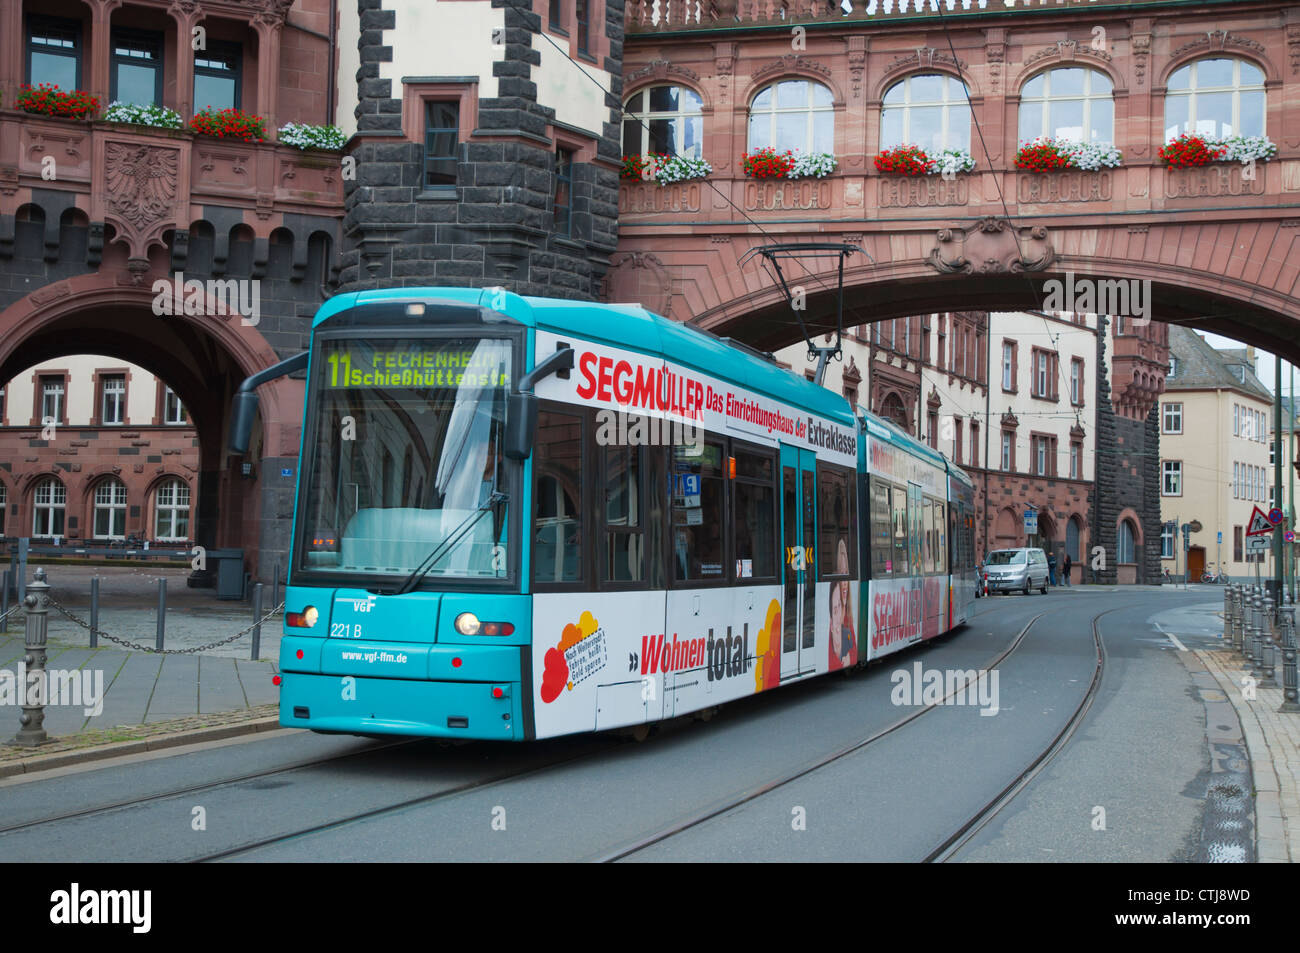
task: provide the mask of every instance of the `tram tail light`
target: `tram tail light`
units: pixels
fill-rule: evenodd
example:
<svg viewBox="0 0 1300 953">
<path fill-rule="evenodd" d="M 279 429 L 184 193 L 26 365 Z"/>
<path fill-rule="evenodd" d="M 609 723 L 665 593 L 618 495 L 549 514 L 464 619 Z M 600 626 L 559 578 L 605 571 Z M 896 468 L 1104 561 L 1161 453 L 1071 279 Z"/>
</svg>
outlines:
<svg viewBox="0 0 1300 953">
<path fill-rule="evenodd" d="M 287 613 L 285 617 L 285 624 L 290 627 L 312 628 L 318 620 L 318 610 L 313 606 L 308 606 L 302 612 L 294 613 Z"/>
<path fill-rule="evenodd" d="M 736 475 L 736 458 L 733 456 L 729 458 L 729 479 L 735 479 Z"/>
<path fill-rule="evenodd" d="M 454 624 L 456 631 L 463 635 L 509 636 L 515 631 L 514 624 L 507 622 L 483 622 L 472 612 L 462 612 L 456 618 Z"/>
</svg>

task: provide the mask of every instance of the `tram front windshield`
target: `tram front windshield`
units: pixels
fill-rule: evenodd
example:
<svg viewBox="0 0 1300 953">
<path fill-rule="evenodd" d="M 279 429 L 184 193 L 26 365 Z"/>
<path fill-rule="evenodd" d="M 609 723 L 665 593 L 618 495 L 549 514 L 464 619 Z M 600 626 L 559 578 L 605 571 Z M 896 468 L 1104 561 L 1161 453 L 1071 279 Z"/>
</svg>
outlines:
<svg viewBox="0 0 1300 953">
<path fill-rule="evenodd" d="M 310 574 L 407 576 L 440 549 L 442 554 L 428 567 L 428 578 L 503 579 L 509 574 L 508 501 L 502 452 L 506 400 L 511 384 L 511 342 L 505 339 L 457 337 L 319 341 L 313 355 L 309 421 L 298 513 L 298 567 Z"/>
</svg>

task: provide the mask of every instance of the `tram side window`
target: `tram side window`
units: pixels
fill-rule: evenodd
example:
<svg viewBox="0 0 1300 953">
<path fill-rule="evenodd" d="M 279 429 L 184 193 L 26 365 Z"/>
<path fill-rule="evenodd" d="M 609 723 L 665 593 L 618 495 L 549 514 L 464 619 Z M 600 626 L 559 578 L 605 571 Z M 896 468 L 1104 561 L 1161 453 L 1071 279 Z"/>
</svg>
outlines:
<svg viewBox="0 0 1300 953">
<path fill-rule="evenodd" d="M 582 556 L 585 541 L 583 519 L 583 417 L 550 411 L 543 411 L 539 414 L 534 455 L 534 516 L 532 565 L 534 582 L 537 586 L 575 584 L 584 581 L 584 568 Z"/>
<path fill-rule="evenodd" d="M 947 551 L 946 526 L 944 508 L 944 503 L 939 500 L 931 500 L 933 530 L 934 534 L 934 568 L 936 572 L 947 572 L 947 567 L 946 555 Z"/>
<path fill-rule="evenodd" d="M 735 449 L 736 471 L 733 487 L 734 499 L 733 524 L 736 579 L 776 579 L 776 515 L 775 464 L 773 456 Z"/>
<path fill-rule="evenodd" d="M 820 463 L 817 474 L 819 533 L 819 580 L 840 579 L 856 577 L 856 522 L 854 508 L 854 472 L 843 468 Z"/>
<path fill-rule="evenodd" d="M 919 567 L 913 569 L 912 562 L 919 562 L 919 554 L 915 539 L 917 535 L 914 520 L 909 520 L 909 490 L 895 486 L 891 495 L 893 504 L 894 576 L 919 575 Z M 913 542 L 909 555 L 909 541 Z"/>
<path fill-rule="evenodd" d="M 705 441 L 699 456 L 690 456 L 691 447 L 674 447 L 672 475 L 672 549 L 670 557 L 677 582 L 720 582 L 726 579 L 723 534 L 725 515 L 725 485 L 723 477 L 723 448 L 720 443 Z"/>
<path fill-rule="evenodd" d="M 598 474 L 603 484 L 601 498 L 603 502 L 604 546 L 601 582 L 613 584 L 645 582 L 645 471 L 643 446 L 607 446 L 601 448 Z"/>
<path fill-rule="evenodd" d="M 933 521 L 934 512 L 932 505 L 933 501 L 927 497 L 923 497 L 921 503 L 921 516 L 923 540 L 922 555 L 922 572 L 926 574 L 934 573 L 936 567 L 935 548 L 937 536 Z"/>
<path fill-rule="evenodd" d="M 893 554 L 891 486 L 873 477 L 870 483 L 870 535 L 871 571 L 873 578 L 888 578 L 892 576 Z"/>
</svg>

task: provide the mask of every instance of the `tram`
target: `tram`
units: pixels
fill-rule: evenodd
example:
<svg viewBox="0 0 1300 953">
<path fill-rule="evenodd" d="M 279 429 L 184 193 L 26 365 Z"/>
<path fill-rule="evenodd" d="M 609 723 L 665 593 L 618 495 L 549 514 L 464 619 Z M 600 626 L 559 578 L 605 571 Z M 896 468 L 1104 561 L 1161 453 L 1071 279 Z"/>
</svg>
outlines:
<svg viewBox="0 0 1300 953">
<path fill-rule="evenodd" d="M 404 288 L 339 295 L 315 316 L 309 350 L 245 381 L 236 397 L 230 448 L 246 451 L 260 383 L 306 366 L 307 389 L 280 657 L 280 724 L 323 732 L 520 740 L 649 724 L 871 661 L 962 625 L 974 594 L 973 485 L 960 469 L 898 429 L 742 345 L 692 329 L 636 307 L 521 297 L 498 289 Z"/>
</svg>

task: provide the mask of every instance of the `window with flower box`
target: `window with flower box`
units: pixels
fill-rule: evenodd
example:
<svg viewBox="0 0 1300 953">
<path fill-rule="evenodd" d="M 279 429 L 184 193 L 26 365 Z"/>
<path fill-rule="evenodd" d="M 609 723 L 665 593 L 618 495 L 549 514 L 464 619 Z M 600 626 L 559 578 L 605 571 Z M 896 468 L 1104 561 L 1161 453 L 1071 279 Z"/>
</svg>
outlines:
<svg viewBox="0 0 1300 953">
<path fill-rule="evenodd" d="M 830 153 L 834 147 L 834 117 L 832 92 L 824 85 L 804 80 L 784 80 L 763 88 L 753 99 L 749 112 L 748 141 L 750 150 L 768 146 L 780 152 L 793 150 L 805 153 Z"/>
<path fill-rule="evenodd" d="M 66 92 L 78 89 L 81 85 L 82 49 L 81 27 L 78 21 L 52 17 L 32 16 L 28 18 L 26 82 L 34 87 L 43 84 L 53 85 Z"/>
<path fill-rule="evenodd" d="M 113 29 L 111 44 L 111 59 L 110 96 L 113 101 L 140 105 L 162 105 L 163 65 L 163 37 L 161 33 L 121 29 Z"/>
<path fill-rule="evenodd" d="M 939 74 L 920 74 L 907 77 L 889 88 L 883 96 L 881 116 L 881 148 L 886 149 L 906 144 L 920 145 L 931 157 L 948 148 L 970 150 L 970 109 L 964 84 L 959 79 Z"/>
<path fill-rule="evenodd" d="M 239 44 L 208 39 L 207 49 L 194 52 L 194 109 L 196 113 L 206 109 L 220 110 L 241 108 L 241 72 L 242 50 Z"/>
<path fill-rule="evenodd" d="M 1210 58 L 1198 60 L 1176 69 L 1169 77 L 1165 99 L 1165 129 L 1166 141 L 1186 133 L 1217 138 L 1236 136 L 1263 136 L 1265 131 L 1265 92 L 1263 71 L 1248 61 L 1234 58 Z"/>
<path fill-rule="evenodd" d="M 1043 136 L 1083 143 L 1114 142 L 1114 119 L 1113 84 L 1106 74 L 1092 69 L 1069 67 L 1048 70 L 1031 78 L 1022 86 L 1019 116 L 1019 139 L 1024 142 Z"/>
<path fill-rule="evenodd" d="M 696 157 L 702 157 L 702 98 L 687 87 L 663 85 L 640 90 L 634 94 L 625 102 L 623 128 L 623 151 L 624 155 L 660 154 Z"/>
</svg>

